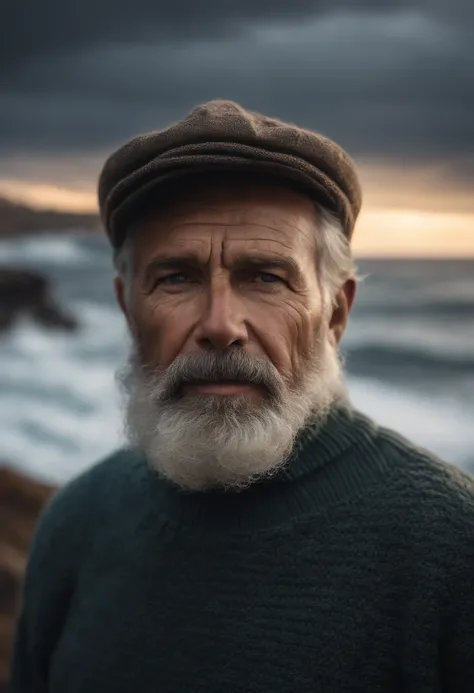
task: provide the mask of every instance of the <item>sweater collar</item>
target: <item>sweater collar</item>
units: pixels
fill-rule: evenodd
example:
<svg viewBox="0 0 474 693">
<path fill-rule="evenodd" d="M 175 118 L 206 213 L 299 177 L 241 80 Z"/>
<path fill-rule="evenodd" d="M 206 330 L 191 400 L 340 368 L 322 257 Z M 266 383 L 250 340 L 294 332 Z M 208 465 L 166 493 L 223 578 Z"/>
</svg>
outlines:
<svg viewBox="0 0 474 693">
<path fill-rule="evenodd" d="M 348 406 L 339 406 L 332 409 L 322 422 L 305 427 L 296 440 L 292 453 L 282 470 L 269 480 L 279 482 L 294 481 L 323 467 L 341 455 L 353 445 L 361 432 L 360 427 L 364 419 Z"/>
<path fill-rule="evenodd" d="M 377 428 L 367 417 L 348 407 L 337 407 L 329 414 L 323 424 L 307 427 L 298 437 L 291 455 L 285 467 L 272 477 L 255 483 L 243 491 L 186 492 L 163 480 L 150 470 L 146 470 L 148 491 L 152 494 L 152 504 L 170 525 L 190 526 L 195 532 L 201 529 L 213 534 L 228 530 L 252 532 L 260 528 L 267 528 L 310 515 L 365 489 L 370 481 L 383 477 L 388 471 L 387 464 L 378 453 L 375 443 Z"/>
</svg>

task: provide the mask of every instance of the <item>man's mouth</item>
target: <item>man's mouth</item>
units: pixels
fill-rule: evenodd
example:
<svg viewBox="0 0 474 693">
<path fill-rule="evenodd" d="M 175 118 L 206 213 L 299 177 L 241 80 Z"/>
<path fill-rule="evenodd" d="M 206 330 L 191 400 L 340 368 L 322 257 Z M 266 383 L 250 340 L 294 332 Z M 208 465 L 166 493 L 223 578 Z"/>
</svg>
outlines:
<svg viewBox="0 0 474 693">
<path fill-rule="evenodd" d="M 255 384 L 245 381 L 221 380 L 223 381 L 194 381 L 183 385 L 182 390 L 184 395 L 212 395 L 231 396 L 251 393 L 255 393 L 258 388 Z"/>
</svg>

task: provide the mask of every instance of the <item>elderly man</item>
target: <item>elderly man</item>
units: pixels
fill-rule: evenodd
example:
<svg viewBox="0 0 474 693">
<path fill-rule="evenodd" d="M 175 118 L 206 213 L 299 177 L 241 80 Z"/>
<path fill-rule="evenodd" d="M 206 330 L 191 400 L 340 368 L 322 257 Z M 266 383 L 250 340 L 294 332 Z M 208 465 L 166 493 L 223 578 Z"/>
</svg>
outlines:
<svg viewBox="0 0 474 693">
<path fill-rule="evenodd" d="M 55 497 L 41 519 L 31 551 L 14 653 L 12 693 L 250 692 L 467 693 L 474 690 L 474 484 L 471 478 L 378 426 L 350 407 L 337 350 L 356 291 L 356 274 L 349 243 L 362 201 L 353 161 L 336 144 L 316 134 L 243 109 L 232 102 L 214 101 L 195 109 L 183 122 L 136 138 L 109 157 L 100 177 L 99 198 L 102 218 L 115 253 L 117 298 L 128 325 L 134 347 L 121 380 L 126 394 L 126 425 L 131 444 L 70 483 Z"/>
</svg>

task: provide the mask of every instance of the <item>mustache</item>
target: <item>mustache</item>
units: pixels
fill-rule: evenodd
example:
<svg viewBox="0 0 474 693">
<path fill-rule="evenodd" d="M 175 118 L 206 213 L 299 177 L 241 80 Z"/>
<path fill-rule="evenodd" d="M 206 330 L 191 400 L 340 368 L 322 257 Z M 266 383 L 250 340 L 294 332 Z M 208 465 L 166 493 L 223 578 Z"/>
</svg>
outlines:
<svg viewBox="0 0 474 693">
<path fill-rule="evenodd" d="M 249 354 L 235 347 L 223 352 L 216 352 L 210 351 L 178 356 L 160 376 L 162 392 L 161 400 L 165 401 L 179 397 L 184 385 L 196 383 L 229 381 L 250 383 L 265 389 L 272 398 L 281 398 L 285 386 L 283 380 L 274 366 L 267 358 Z"/>
</svg>

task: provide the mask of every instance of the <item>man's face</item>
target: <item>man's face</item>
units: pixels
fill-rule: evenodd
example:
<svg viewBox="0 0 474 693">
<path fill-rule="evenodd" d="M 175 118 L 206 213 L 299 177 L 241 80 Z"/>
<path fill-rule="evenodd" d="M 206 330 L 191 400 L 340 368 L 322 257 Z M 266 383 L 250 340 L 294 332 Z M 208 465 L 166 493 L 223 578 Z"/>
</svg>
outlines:
<svg viewBox="0 0 474 693">
<path fill-rule="evenodd" d="M 300 410 L 303 399 L 308 410 L 318 404 L 318 392 L 312 405 L 304 395 L 310 383 L 304 382 L 326 367 L 336 377 L 334 357 L 335 336 L 325 314 L 316 268 L 317 213 L 309 200 L 286 188 L 242 184 L 229 186 L 202 187 L 173 202 L 134 231 L 133 272 L 128 289 L 117 279 L 117 293 L 136 343 L 134 362 L 133 428 L 153 428 L 154 453 L 162 456 L 173 457 L 182 441 L 186 427 L 197 421 L 192 454 L 195 459 L 201 441 L 206 459 L 220 454 L 214 444 L 218 430 L 227 429 L 219 443 L 221 453 L 226 450 L 227 460 L 216 461 L 217 468 L 228 467 L 228 460 L 238 454 L 236 428 L 261 424 L 261 447 L 269 447 L 268 435 L 276 436 L 288 424 L 284 445 L 272 454 L 278 458 L 287 455 L 298 429 L 305 423 L 312 411 Z M 200 470 L 193 482 L 165 469 L 166 474 L 183 485 L 197 488 L 221 484 L 236 485 L 269 471 L 285 460 L 265 461 L 265 469 L 248 469 L 222 479 L 207 468 L 204 479 Z M 137 368 L 141 368 L 140 387 L 142 406 L 137 408 Z M 164 444 L 171 425 L 178 426 L 170 444 Z M 242 435 L 239 449 L 248 456 L 255 447 L 255 439 L 245 452 Z M 327 408 L 328 393 L 323 397 Z M 147 447 L 151 445 L 149 432 Z"/>
</svg>

